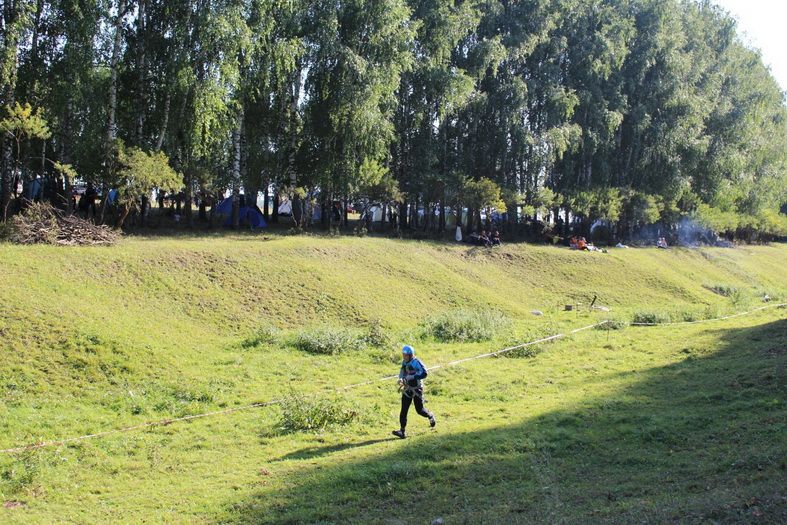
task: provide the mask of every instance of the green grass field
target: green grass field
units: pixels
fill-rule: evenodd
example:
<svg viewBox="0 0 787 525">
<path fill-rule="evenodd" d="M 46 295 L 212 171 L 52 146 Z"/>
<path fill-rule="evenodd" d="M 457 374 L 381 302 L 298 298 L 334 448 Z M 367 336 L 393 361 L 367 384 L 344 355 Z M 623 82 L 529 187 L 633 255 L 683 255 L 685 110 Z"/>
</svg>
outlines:
<svg viewBox="0 0 787 525">
<path fill-rule="evenodd" d="M 397 373 L 398 345 L 411 342 L 429 367 L 608 319 L 700 320 L 759 307 L 766 293 L 777 303 L 787 300 L 787 244 L 730 249 L 612 250 L 609 254 L 572 252 L 552 246 L 510 245 L 494 251 L 442 243 L 351 238 L 217 235 L 171 238 L 130 237 L 114 248 L 0 247 L 0 449 L 283 398 L 314 404 L 318 413 L 333 405 L 348 421 L 319 430 L 292 430 L 293 416 L 274 406 L 149 428 L 58 446 L 0 455 L 0 523 L 428 523 L 440 516 L 448 523 L 774 523 L 787 521 L 787 411 L 785 404 L 787 309 L 774 308 L 725 321 L 588 331 L 505 358 L 488 358 L 432 372 L 427 381 L 428 406 L 439 418 L 434 431 L 411 411 L 408 440 L 398 440 L 389 435 L 398 425 L 399 398 L 393 382 L 378 382 L 342 392 L 337 388 Z M 440 342 L 426 332 L 426 320 L 460 311 L 499 313 L 511 322 L 482 342 Z M 311 354 L 298 347 L 298 340 L 315 329 L 356 338 L 382 332 L 384 340 L 358 349 L 345 345 L 334 355 Z M 586 310 L 593 297 L 610 312 Z M 583 303 L 579 312 L 562 311 L 565 304 Z"/>
</svg>

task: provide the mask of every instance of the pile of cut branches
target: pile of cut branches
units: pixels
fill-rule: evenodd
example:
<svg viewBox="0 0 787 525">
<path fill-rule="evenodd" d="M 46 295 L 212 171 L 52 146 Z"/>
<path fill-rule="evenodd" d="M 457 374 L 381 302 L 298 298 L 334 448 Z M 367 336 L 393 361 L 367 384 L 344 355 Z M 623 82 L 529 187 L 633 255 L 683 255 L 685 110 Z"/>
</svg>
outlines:
<svg viewBox="0 0 787 525">
<path fill-rule="evenodd" d="M 120 237 L 120 233 L 106 226 L 100 226 L 57 209 L 48 204 L 42 203 L 33 203 L 20 214 L 13 218 L 8 236 L 10 241 L 19 244 L 89 245 L 113 245 Z"/>
</svg>

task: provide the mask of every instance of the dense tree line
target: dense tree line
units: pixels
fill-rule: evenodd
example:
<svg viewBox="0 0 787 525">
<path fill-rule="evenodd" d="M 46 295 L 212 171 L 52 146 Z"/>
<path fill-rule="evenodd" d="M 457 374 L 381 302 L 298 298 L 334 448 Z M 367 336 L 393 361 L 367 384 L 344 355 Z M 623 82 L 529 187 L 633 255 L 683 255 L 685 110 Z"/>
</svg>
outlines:
<svg viewBox="0 0 787 525">
<path fill-rule="evenodd" d="M 362 202 L 381 206 L 387 227 L 443 231 L 463 208 L 466 228 L 505 210 L 500 221 L 513 225 L 548 216 L 565 230 L 571 218 L 585 231 L 601 220 L 615 237 L 626 238 L 648 224 L 670 229 L 689 217 L 719 232 L 749 237 L 784 234 L 785 216 L 778 211 L 787 201 L 787 113 L 782 92 L 757 53 L 742 44 L 731 17 L 707 1 L 651 0 L 3 0 L 0 95 L 6 114 L 2 124 L 2 217 L 24 205 L 17 186 L 40 177 L 44 198 L 62 207 L 71 206 L 71 185 L 89 181 L 105 199 L 114 188 L 123 196 L 113 213 L 120 225 L 131 210 L 144 217 L 152 187 L 181 194 L 184 201 L 200 203 L 199 218 L 183 207 L 188 225 L 205 218 L 206 208 L 228 189 L 234 196 L 235 225 L 240 192 L 265 194 L 265 214 L 275 221 L 279 197 L 292 198 L 294 220 L 303 228 L 311 221 L 311 208 Z M 347 223 L 344 214 L 322 213 L 323 222 Z M 110 221 L 101 204 L 98 220 Z M 269 210 L 268 189 L 276 200 Z"/>
</svg>

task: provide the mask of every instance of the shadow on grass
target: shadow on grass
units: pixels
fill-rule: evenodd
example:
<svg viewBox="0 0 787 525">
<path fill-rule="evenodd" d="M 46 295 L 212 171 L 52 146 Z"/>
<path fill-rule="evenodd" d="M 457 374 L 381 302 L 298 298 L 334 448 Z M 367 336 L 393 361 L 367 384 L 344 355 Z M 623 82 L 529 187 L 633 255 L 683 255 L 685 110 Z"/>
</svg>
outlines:
<svg viewBox="0 0 787 525">
<path fill-rule="evenodd" d="M 631 375 L 631 385 L 613 396 L 588 399 L 583 405 L 496 429 L 443 436 L 423 436 L 408 440 L 396 452 L 314 468 L 306 467 L 280 488 L 230 505 L 221 521 L 252 523 L 426 523 L 440 516 L 447 523 L 692 523 L 721 522 L 787 523 L 787 498 L 785 492 L 785 366 L 787 362 L 787 319 L 751 328 L 717 331 L 718 349 L 682 348 L 685 358 L 676 364 Z M 290 455 L 292 459 L 307 459 L 354 446 L 349 444 Z"/>
<path fill-rule="evenodd" d="M 277 224 L 269 223 L 266 228 L 253 230 L 244 227 L 234 228 L 223 226 L 223 220 L 216 219 L 212 227 L 209 223 L 197 222 L 191 227 L 183 223 L 177 224 L 170 219 L 162 224 L 143 227 L 136 226 L 124 228 L 124 237 L 140 240 L 159 240 L 169 238 L 180 240 L 189 239 L 229 239 L 241 241 L 268 240 L 266 237 L 278 238 L 295 235 L 292 220 L 288 219 Z M 416 242 L 437 246 L 452 245 L 464 246 L 469 249 L 480 248 L 471 252 L 484 251 L 490 249 L 465 242 L 457 243 L 454 238 L 453 230 L 440 233 L 425 234 L 419 230 L 406 230 L 400 235 L 394 230 L 387 229 L 383 231 L 374 230 L 363 235 L 370 238 Z M 333 232 L 318 225 L 306 229 L 305 234 L 311 237 L 322 238 L 337 238 Z M 545 245 L 550 243 L 537 242 L 529 238 L 516 237 L 505 240 L 506 244 L 534 244 Z M 347 227 L 339 230 L 338 238 L 357 237 L 353 230 L 361 223 L 352 223 Z"/>
<path fill-rule="evenodd" d="M 341 443 L 341 444 L 305 448 L 279 457 L 276 461 L 289 460 L 301 460 L 312 459 L 336 452 L 372 445 L 391 440 L 388 438 L 383 439 L 375 439 L 358 442 Z"/>
</svg>

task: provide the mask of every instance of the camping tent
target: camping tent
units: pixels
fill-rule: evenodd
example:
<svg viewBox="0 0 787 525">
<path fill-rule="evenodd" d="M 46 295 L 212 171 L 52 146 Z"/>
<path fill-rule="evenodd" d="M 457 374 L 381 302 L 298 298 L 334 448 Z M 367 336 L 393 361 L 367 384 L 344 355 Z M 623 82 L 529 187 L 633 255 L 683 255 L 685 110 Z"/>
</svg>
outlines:
<svg viewBox="0 0 787 525">
<path fill-rule="evenodd" d="M 292 206 L 291 202 L 287 199 L 283 199 L 280 203 L 278 210 L 278 214 L 284 216 L 290 216 L 292 213 Z"/>
<path fill-rule="evenodd" d="M 279 206 L 278 211 L 279 216 L 292 216 L 292 202 L 288 199 L 282 199 Z M 320 206 L 312 206 L 312 215 L 311 220 L 314 222 L 321 220 L 321 210 Z"/>
<path fill-rule="evenodd" d="M 362 220 L 374 222 L 379 222 L 383 220 L 383 207 L 374 203 L 364 210 L 361 217 Z"/>
<path fill-rule="evenodd" d="M 267 225 L 261 212 L 255 207 L 244 206 L 239 208 L 239 222 L 241 226 L 252 228 L 266 228 Z M 219 214 L 226 215 L 227 218 L 223 225 L 228 226 L 232 226 L 232 197 L 227 197 L 215 207 L 214 212 Z"/>
</svg>

